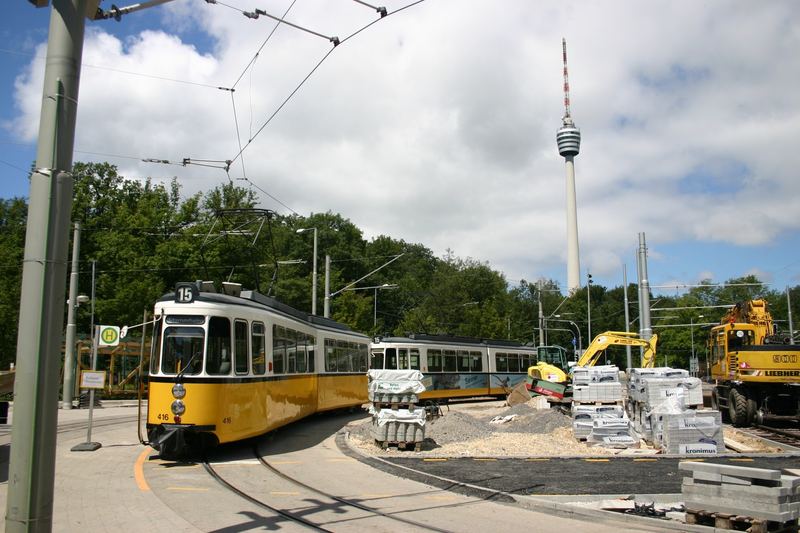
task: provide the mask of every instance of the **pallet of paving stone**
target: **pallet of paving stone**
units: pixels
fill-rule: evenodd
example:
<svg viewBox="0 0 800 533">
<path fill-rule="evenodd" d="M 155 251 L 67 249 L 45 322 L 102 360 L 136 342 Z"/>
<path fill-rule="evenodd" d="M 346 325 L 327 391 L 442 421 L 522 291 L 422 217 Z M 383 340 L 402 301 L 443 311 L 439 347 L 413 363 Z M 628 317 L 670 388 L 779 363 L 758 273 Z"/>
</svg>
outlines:
<svg viewBox="0 0 800 533">
<path fill-rule="evenodd" d="M 593 383 L 610 382 L 619 382 L 619 368 L 614 365 L 600 365 L 591 367 L 580 367 L 576 366 L 572 368 L 572 379 L 573 385 L 588 385 Z"/>
<path fill-rule="evenodd" d="M 679 463 L 679 470 L 691 472 L 691 477 L 684 477 L 681 487 L 685 508 L 710 513 L 727 514 L 746 517 L 757 520 L 786 524 L 797 520 L 800 515 L 800 477 L 782 474 L 780 470 L 775 470 L 699 462 L 684 462 Z"/>
<path fill-rule="evenodd" d="M 705 511 L 685 508 L 685 523 L 689 525 L 700 525 L 712 527 L 723 530 L 727 530 L 746 531 L 750 533 L 786 533 L 798 531 L 798 520 L 796 519 L 785 522 L 777 522 L 733 514 L 709 512 Z"/>
<path fill-rule="evenodd" d="M 600 382 L 587 385 L 581 385 L 573 386 L 573 402 L 580 403 L 598 402 L 599 403 L 617 403 L 622 404 L 623 399 L 621 383 L 617 382 Z"/>
<path fill-rule="evenodd" d="M 652 442 L 661 448 L 665 453 L 695 455 L 724 453 L 725 447 L 719 410 L 704 410 L 700 411 L 688 410 L 680 413 L 651 414 Z"/>
<path fill-rule="evenodd" d="M 699 378 L 691 377 L 682 377 L 680 378 L 645 378 L 633 388 L 629 389 L 630 398 L 640 403 L 644 403 L 651 408 L 663 403 L 673 396 L 678 395 L 683 396 L 683 406 L 703 405 L 702 383 Z"/>
</svg>

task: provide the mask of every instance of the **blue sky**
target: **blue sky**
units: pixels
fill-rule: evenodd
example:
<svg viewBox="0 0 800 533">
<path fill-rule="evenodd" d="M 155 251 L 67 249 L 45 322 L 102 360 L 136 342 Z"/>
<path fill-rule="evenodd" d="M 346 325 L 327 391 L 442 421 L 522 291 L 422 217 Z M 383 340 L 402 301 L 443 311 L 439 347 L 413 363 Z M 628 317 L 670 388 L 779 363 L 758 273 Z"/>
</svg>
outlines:
<svg viewBox="0 0 800 533">
<path fill-rule="evenodd" d="M 339 212 L 363 229 L 367 238 L 383 234 L 428 246 L 440 257 L 447 251 L 486 262 L 512 280 L 550 278 L 566 284 L 564 161 L 558 155 L 554 136 L 563 116 L 561 37 L 568 41 L 572 115 L 583 136 L 576 172 L 581 271 L 607 286 L 620 285 L 624 263 L 633 282 L 639 231 L 648 235 L 650 284 L 676 286 L 756 274 L 776 289 L 800 283 L 800 184 L 796 170 L 800 165 L 800 95 L 792 89 L 800 79 L 800 14 L 791 0 L 757 4 L 750 2 L 560 2 L 430 0 L 385 18 L 335 49 L 273 120 L 266 120 L 332 47 L 325 39 L 282 26 L 253 61 L 253 57 L 275 24 L 264 17 L 252 21 L 239 11 L 260 8 L 280 17 L 291 1 L 230 0 L 227 7 L 194 0 L 178 0 L 113 21 L 88 22 L 81 85 L 75 161 L 110 161 L 128 178 L 163 180 L 178 177 L 185 195 L 224 183 L 229 177 L 219 169 L 145 163 L 141 159 L 230 159 L 252 138 L 229 174 L 258 193 L 265 207 L 285 213 Z M 0 172 L 3 197 L 28 196 L 27 169 L 34 158 L 48 11 L 18 0 L 6 6 L 0 28 Z M 376 19 L 375 12 L 352 1 L 297 1 L 286 18 L 323 35 L 345 37 Z M 385 4 L 391 13 L 408 3 L 391 0 Z M 213 87 L 235 85 L 235 95 Z"/>
</svg>

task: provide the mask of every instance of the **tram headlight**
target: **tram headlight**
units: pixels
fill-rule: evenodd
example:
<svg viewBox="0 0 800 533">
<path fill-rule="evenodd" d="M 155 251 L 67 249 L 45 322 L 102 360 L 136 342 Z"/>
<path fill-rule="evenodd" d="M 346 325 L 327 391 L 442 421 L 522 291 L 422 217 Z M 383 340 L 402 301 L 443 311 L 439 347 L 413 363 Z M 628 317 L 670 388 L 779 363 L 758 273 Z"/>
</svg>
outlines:
<svg viewBox="0 0 800 533">
<path fill-rule="evenodd" d="M 176 400 L 172 402 L 171 406 L 171 410 L 174 415 L 178 416 L 182 415 L 185 411 L 185 405 L 183 401 L 179 400 Z"/>
<path fill-rule="evenodd" d="M 185 397 L 186 393 L 186 389 L 182 383 L 176 383 L 172 388 L 172 393 L 173 397 L 177 399 L 181 399 Z"/>
</svg>

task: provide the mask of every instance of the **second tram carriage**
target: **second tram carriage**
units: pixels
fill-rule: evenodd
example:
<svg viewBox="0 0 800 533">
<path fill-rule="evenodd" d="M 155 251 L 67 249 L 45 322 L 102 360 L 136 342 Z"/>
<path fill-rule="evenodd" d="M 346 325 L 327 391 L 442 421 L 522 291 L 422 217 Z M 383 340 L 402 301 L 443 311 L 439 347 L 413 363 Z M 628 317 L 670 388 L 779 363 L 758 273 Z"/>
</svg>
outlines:
<svg viewBox="0 0 800 533">
<path fill-rule="evenodd" d="M 528 368 L 536 364 L 537 348 L 511 341 L 440 335 L 413 334 L 407 337 L 394 337 L 376 338 L 370 346 L 370 368 L 401 369 L 420 370 L 425 377 L 426 391 L 420 394 L 420 399 L 442 401 L 450 399 L 486 396 L 505 396 L 518 384 L 525 381 Z"/>
</svg>

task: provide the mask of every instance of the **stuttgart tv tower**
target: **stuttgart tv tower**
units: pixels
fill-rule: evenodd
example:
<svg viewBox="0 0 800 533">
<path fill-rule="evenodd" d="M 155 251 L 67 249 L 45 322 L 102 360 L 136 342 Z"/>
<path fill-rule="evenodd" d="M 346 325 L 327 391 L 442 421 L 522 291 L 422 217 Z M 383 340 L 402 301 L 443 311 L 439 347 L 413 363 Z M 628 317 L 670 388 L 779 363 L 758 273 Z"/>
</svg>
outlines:
<svg viewBox="0 0 800 533">
<path fill-rule="evenodd" d="M 575 184 L 574 157 L 578 155 L 580 147 L 580 130 L 574 125 L 570 111 L 569 89 L 567 63 L 566 40 L 562 38 L 563 58 L 564 93 L 565 113 L 562 126 L 558 131 L 556 138 L 558 146 L 559 154 L 565 158 L 566 166 L 567 231 L 567 243 L 568 247 L 567 260 L 567 289 L 571 293 L 580 288 L 580 270 L 577 223 L 576 190 Z"/>
</svg>

